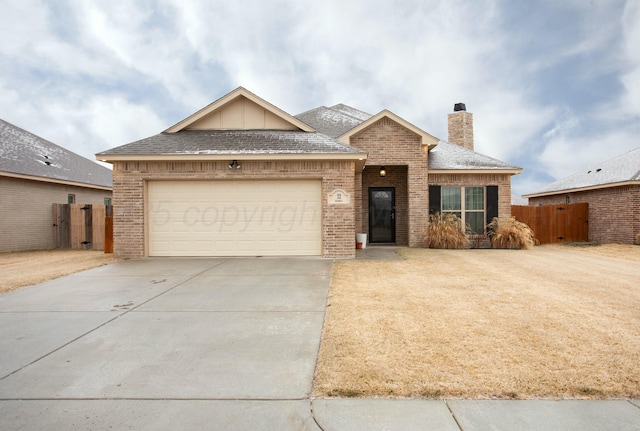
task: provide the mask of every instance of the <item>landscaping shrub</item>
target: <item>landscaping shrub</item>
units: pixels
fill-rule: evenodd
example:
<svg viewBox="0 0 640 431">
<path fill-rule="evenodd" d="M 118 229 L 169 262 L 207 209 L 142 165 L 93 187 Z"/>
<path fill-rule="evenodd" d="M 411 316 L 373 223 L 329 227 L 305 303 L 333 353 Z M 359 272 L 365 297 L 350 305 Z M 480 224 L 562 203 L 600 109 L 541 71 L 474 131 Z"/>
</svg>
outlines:
<svg viewBox="0 0 640 431">
<path fill-rule="evenodd" d="M 493 248 L 510 249 L 531 249 L 535 244 L 534 233 L 530 227 L 524 223 L 517 221 L 513 216 L 507 217 L 495 217 L 487 226 L 487 233 L 490 239 Z"/>
<path fill-rule="evenodd" d="M 428 248 L 447 249 L 463 249 L 468 247 L 469 241 L 467 236 L 462 229 L 462 220 L 455 215 L 450 213 L 436 213 L 429 216 L 429 225 L 428 223 L 426 242 Z"/>
</svg>

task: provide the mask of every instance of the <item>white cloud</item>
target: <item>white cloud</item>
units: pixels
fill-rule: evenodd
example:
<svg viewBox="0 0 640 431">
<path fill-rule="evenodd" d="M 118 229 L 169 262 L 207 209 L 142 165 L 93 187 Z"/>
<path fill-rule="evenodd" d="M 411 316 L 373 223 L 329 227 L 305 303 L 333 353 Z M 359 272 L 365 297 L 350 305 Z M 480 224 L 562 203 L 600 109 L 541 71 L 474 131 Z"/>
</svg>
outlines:
<svg viewBox="0 0 640 431">
<path fill-rule="evenodd" d="M 122 98 L 115 98 L 100 96 L 94 98 L 87 103 L 88 116 L 88 126 L 92 133 L 101 138 L 94 144 L 95 152 L 102 151 L 110 148 L 128 143 L 133 139 L 141 139 L 161 132 L 168 127 L 154 112 L 154 108 L 134 104 Z M 103 146 L 97 149 L 98 144 Z"/>
<path fill-rule="evenodd" d="M 323 104 L 345 103 L 374 114 L 387 108 L 430 133 L 447 140 L 446 119 L 455 102 L 464 102 L 474 115 L 476 150 L 529 169 L 559 177 L 574 173 L 576 165 L 603 156 L 613 156 L 638 143 L 640 94 L 640 5 L 637 0 L 584 2 L 577 0 L 562 4 L 550 1 L 535 4 L 536 22 L 521 14 L 522 5 L 494 0 L 408 0 L 400 3 L 381 0 L 270 1 L 242 0 L 237 2 L 161 0 L 90 2 L 79 0 L 51 3 L 32 0 L 7 1 L 0 18 L 4 41 L 0 46 L 0 116 L 52 141 L 86 155 L 157 133 L 240 85 L 294 115 Z M 620 88 L 594 102 L 576 99 L 601 84 Z M 573 94 L 562 88 L 568 65 L 581 60 L 587 67 L 572 69 Z M 518 16 L 520 26 L 509 21 Z"/>
<path fill-rule="evenodd" d="M 623 101 L 623 107 L 629 110 L 632 115 L 640 118 L 640 14 L 640 3 L 637 1 L 629 0 L 625 7 L 622 19 L 623 27 L 624 45 L 623 43 L 625 59 L 628 65 L 628 71 L 620 78 L 627 91 Z"/>
</svg>

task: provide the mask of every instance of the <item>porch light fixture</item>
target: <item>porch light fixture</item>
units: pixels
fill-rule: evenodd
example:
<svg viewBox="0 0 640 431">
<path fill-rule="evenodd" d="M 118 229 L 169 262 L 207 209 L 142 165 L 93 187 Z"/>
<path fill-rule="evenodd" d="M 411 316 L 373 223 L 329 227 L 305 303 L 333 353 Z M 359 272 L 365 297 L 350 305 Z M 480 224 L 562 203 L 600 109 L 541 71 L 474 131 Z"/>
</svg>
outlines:
<svg viewBox="0 0 640 431">
<path fill-rule="evenodd" d="M 233 160 L 232 162 L 228 164 L 228 168 L 231 169 L 239 169 L 241 168 L 241 164 L 239 164 L 237 160 Z"/>
<path fill-rule="evenodd" d="M 384 166 L 383 165 L 380 169 L 379 173 L 380 177 L 386 177 L 387 172 L 386 171 L 386 167 Z"/>
</svg>

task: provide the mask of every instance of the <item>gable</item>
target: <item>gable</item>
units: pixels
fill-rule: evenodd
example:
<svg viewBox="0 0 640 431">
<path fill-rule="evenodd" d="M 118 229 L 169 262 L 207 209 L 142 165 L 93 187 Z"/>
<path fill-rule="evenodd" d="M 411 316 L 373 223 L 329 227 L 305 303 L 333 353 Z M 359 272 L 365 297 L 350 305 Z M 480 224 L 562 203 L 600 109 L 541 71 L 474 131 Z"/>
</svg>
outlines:
<svg viewBox="0 0 640 431">
<path fill-rule="evenodd" d="M 396 124 L 420 137 L 422 146 L 426 146 L 430 149 L 434 148 L 438 145 L 439 140 L 431 135 L 412 124 L 400 117 L 387 110 L 385 110 L 370 118 L 337 138 L 339 142 L 349 143 L 351 138 L 364 130 L 384 119 Z"/>
<path fill-rule="evenodd" d="M 260 129 L 283 130 L 299 130 L 299 128 L 274 114 L 268 110 L 243 96 L 240 96 L 184 128 L 187 130 L 239 130 Z"/>
<path fill-rule="evenodd" d="M 255 95 L 244 88 L 240 87 L 166 130 L 165 133 L 174 133 L 184 130 L 284 130 L 312 132 L 316 131 L 308 125 Z"/>
</svg>

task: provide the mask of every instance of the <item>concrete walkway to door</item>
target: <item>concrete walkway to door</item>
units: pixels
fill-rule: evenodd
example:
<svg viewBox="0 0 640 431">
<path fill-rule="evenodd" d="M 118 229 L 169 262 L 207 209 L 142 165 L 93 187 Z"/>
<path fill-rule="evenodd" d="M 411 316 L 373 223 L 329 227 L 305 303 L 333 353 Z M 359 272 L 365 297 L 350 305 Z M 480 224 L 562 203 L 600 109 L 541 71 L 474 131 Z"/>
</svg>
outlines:
<svg viewBox="0 0 640 431">
<path fill-rule="evenodd" d="M 318 258 L 186 259 L 150 259 L 125 261 L 58 279 L 0 296 L 0 418 L 5 429 L 222 429 L 226 430 L 267 429 L 289 430 L 318 429 L 311 415 L 309 399 L 323 322 L 332 262 Z"/>
</svg>

